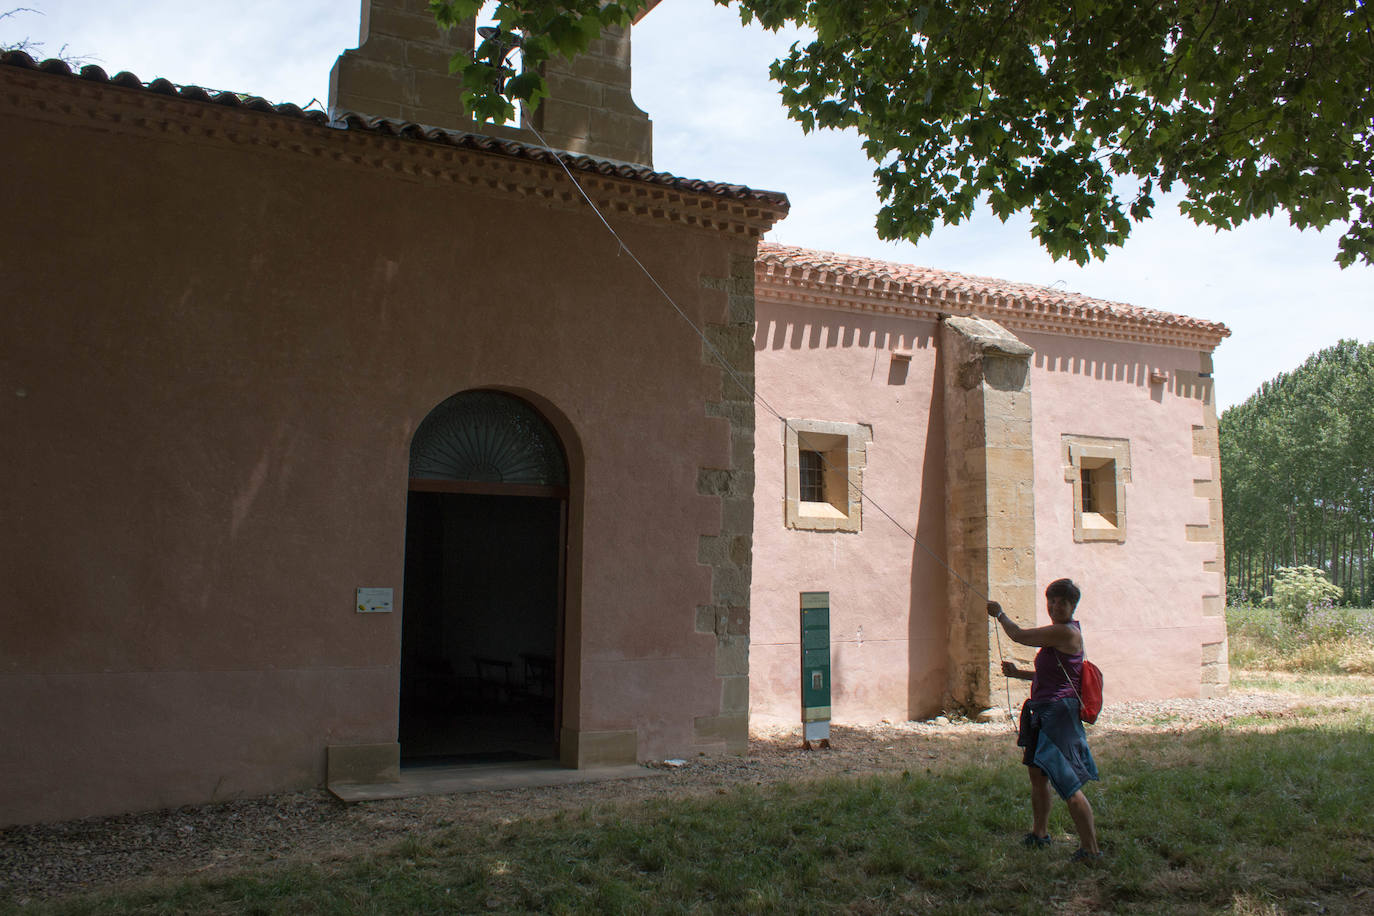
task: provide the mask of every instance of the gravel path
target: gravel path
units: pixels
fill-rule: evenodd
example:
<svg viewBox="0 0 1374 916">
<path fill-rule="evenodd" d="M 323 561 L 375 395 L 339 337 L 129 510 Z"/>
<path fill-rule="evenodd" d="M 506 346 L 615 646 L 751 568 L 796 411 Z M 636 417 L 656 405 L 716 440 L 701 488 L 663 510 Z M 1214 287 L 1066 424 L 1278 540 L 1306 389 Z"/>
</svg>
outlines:
<svg viewBox="0 0 1374 916">
<path fill-rule="evenodd" d="M 937 720 L 863 727 L 833 727 L 831 750 L 801 751 L 799 728 L 755 733 L 745 757 L 696 758 L 679 767 L 658 766 L 653 778 L 378 802 L 346 807 L 320 789 L 214 805 L 0 829 L 0 906 L 98 889 L 154 877 L 187 876 L 290 861 L 325 861 L 389 845 L 416 831 L 425 832 L 458 823 L 503 823 L 556 810 L 725 791 L 731 786 L 927 767 L 950 762 L 962 755 L 1003 752 L 1002 738 L 1010 739 L 1011 723 L 1005 719 L 984 723 Z M 1165 731 L 1216 722 L 1238 715 L 1280 712 L 1302 702 L 1374 703 L 1374 696 L 1315 699 L 1280 693 L 1250 693 L 1209 700 L 1187 699 L 1109 705 L 1093 731 L 1095 741 L 1117 732 Z"/>
</svg>

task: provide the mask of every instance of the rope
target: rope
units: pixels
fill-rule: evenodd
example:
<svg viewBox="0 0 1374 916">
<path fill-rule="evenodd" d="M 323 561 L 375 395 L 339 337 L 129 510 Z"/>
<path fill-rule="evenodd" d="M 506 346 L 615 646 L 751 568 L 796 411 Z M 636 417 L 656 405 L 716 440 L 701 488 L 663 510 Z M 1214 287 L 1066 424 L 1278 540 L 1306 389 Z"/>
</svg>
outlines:
<svg viewBox="0 0 1374 916">
<path fill-rule="evenodd" d="M 692 320 L 629 247 L 609 223 L 563 160 L 532 125 L 526 125 L 544 149 L 562 169 L 576 190 L 618 245 L 619 251 L 626 254 L 685 323 L 689 326 L 732 381 L 746 394 L 797 436 L 799 443 L 806 441 L 804 432 L 798 430 L 753 387 L 745 382 L 700 327 Z M 987 601 L 991 598 L 958 573 L 941 557 L 923 543 L 849 476 L 847 467 L 842 471 L 831 464 L 825 457 L 823 450 L 815 449 L 826 469 L 841 473 L 849 487 L 858 493 L 861 500 L 869 504 L 973 594 Z M 999 660 L 1003 655 L 1000 637 L 1000 627 L 993 623 L 997 638 Z M 1010 679 L 1005 676 L 1009 717 L 1011 714 Z"/>
<path fill-rule="evenodd" d="M 1008 721 L 1014 731 L 1020 730 L 1017 727 L 1010 692 L 1010 677 L 1004 673 L 1003 675 L 1006 692 Z M 999 660 L 1004 658 L 1004 653 L 1000 638 L 1001 628 L 1000 623 L 995 619 L 991 619 L 993 628 L 997 641 Z"/>
</svg>

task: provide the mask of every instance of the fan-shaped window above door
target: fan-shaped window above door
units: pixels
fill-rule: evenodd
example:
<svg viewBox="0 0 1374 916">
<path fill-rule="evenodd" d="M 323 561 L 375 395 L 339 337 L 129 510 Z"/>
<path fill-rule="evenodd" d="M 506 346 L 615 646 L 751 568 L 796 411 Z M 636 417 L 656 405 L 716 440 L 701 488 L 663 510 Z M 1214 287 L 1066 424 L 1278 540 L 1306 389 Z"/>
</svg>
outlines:
<svg viewBox="0 0 1374 916">
<path fill-rule="evenodd" d="M 499 484 L 567 488 L 568 481 L 567 461 L 556 433 L 536 410 L 520 398 L 500 392 L 480 390 L 460 393 L 439 404 L 421 423 L 412 439 L 409 476 L 413 480 L 441 480 Z"/>
</svg>

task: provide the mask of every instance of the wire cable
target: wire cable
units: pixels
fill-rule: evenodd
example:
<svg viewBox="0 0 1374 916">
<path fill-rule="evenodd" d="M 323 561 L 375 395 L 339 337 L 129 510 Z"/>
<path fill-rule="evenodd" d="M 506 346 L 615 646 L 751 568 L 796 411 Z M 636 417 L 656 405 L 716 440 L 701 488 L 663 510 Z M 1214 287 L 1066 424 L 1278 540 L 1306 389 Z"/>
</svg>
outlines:
<svg viewBox="0 0 1374 916">
<path fill-rule="evenodd" d="M 524 125 L 538 140 L 541 146 L 561 168 L 579 194 L 617 244 L 620 252 L 626 254 L 685 323 L 690 327 L 727 375 L 751 400 L 756 402 L 799 437 L 799 443 L 805 440 L 805 433 L 797 429 L 751 385 L 747 384 L 708 336 L 684 311 L 610 224 L 569 168 L 563 157 L 553 150 L 545 139 L 533 125 Z M 940 556 L 920 541 L 915 534 L 901 523 L 849 476 L 847 468 L 842 471 L 834 466 L 825 458 L 824 451 L 817 448 L 816 452 L 827 469 L 842 474 L 848 486 L 858 494 L 861 500 L 869 504 L 973 594 L 987 601 L 991 598 L 957 572 Z M 1002 655 L 1000 627 L 993 623 L 997 638 L 999 659 Z M 1010 716 L 1010 679 L 1003 676 L 1007 683 L 1008 710 Z"/>
</svg>

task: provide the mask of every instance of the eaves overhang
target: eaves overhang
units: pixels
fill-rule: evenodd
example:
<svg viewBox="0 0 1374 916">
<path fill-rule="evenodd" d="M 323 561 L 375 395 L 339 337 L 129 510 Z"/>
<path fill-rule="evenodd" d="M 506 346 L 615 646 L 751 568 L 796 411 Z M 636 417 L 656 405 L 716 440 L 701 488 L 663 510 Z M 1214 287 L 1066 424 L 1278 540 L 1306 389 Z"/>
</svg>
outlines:
<svg viewBox="0 0 1374 916">
<path fill-rule="evenodd" d="M 571 174 L 604 215 L 681 223 L 699 229 L 756 239 L 787 214 L 789 202 L 784 193 L 677 176 L 641 166 L 561 151 L 517 141 L 344 112 L 332 120 L 326 113 L 239 93 L 218 91 L 156 79 L 146 83 L 125 70 L 112 77 L 96 65 L 74 71 L 60 60 L 35 61 L 20 50 L 0 53 L 1 107 L 10 114 L 70 124 L 84 122 L 102 130 L 260 148 L 267 152 L 306 155 L 321 161 L 381 170 L 397 177 L 461 186 L 483 193 L 531 197 L 555 206 L 580 207 L 586 205 L 567 177 Z"/>
<path fill-rule="evenodd" d="M 1016 330 L 1211 350 L 1232 333 L 1224 324 L 1017 282 L 967 275 L 917 266 L 764 242 L 760 244 L 756 267 L 756 298 L 808 305 L 934 320 L 948 315 L 985 317 Z"/>
</svg>

